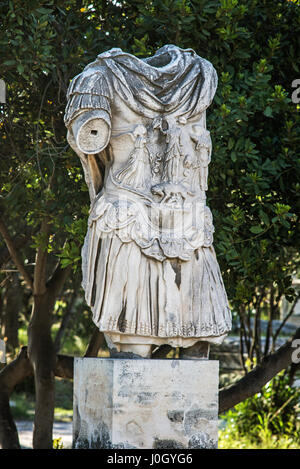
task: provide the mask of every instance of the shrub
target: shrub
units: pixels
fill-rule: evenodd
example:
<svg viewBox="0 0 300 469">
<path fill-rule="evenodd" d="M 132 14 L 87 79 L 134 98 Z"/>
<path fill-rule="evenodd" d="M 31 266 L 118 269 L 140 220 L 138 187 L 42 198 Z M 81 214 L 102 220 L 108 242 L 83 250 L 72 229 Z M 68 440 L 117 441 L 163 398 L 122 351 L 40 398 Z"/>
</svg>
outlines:
<svg viewBox="0 0 300 469">
<path fill-rule="evenodd" d="M 284 441 L 286 445 L 290 446 L 292 444 L 300 445 L 300 408 L 299 404 L 300 394 L 300 390 L 289 385 L 289 377 L 287 373 L 282 372 L 262 388 L 261 392 L 237 405 L 234 409 L 227 412 L 222 417 L 226 422 L 226 426 L 225 430 L 221 432 L 221 440 L 242 440 L 246 438 L 250 443 L 258 445 L 270 441 L 273 447 L 276 443 Z"/>
</svg>

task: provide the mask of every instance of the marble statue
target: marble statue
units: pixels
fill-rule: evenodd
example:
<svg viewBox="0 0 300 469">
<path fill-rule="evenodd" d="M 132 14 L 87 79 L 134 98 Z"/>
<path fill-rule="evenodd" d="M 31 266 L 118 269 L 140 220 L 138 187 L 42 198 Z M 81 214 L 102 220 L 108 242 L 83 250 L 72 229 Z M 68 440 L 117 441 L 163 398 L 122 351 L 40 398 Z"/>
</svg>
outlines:
<svg viewBox="0 0 300 469">
<path fill-rule="evenodd" d="M 206 128 L 206 110 L 212 101 L 217 87 L 217 74 L 211 63 L 200 57 L 191 49 L 184 50 L 172 45 L 165 45 L 151 57 L 141 59 L 115 48 L 101 54 L 70 82 L 65 120 L 68 131 L 68 141 L 81 160 L 91 199 L 91 206 L 86 237 L 82 252 L 83 286 L 87 303 L 91 307 L 94 322 L 105 335 L 109 347 L 118 351 L 133 352 L 144 357 L 151 356 L 151 347 L 166 344 L 176 347 L 189 347 L 200 341 L 220 344 L 231 328 L 231 315 L 225 290 L 213 246 L 213 223 L 211 211 L 206 204 L 207 179 L 212 147 L 210 133 Z"/>
</svg>

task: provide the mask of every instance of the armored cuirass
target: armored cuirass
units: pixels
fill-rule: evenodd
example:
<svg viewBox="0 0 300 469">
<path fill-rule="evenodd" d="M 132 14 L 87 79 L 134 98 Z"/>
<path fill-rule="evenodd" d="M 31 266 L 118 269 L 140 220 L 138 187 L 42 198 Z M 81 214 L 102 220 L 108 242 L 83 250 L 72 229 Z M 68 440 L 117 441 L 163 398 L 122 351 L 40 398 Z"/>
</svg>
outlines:
<svg viewBox="0 0 300 469">
<path fill-rule="evenodd" d="M 213 247 L 213 224 L 211 212 L 206 203 L 208 168 L 211 157 L 211 138 L 206 126 L 206 110 L 213 98 L 217 84 L 217 75 L 212 65 L 191 50 L 183 50 L 174 46 L 164 46 L 152 57 L 141 60 L 116 48 L 102 54 L 70 83 L 65 119 L 69 132 L 69 141 L 81 159 L 91 197 L 91 207 L 86 238 L 82 251 L 83 281 L 87 302 L 91 306 L 95 322 L 115 344 L 133 340 L 137 343 L 168 344 L 187 347 L 199 340 L 221 342 L 231 327 L 231 318 L 227 298 Z M 83 134 L 76 141 L 75 134 L 77 128 Z"/>
</svg>

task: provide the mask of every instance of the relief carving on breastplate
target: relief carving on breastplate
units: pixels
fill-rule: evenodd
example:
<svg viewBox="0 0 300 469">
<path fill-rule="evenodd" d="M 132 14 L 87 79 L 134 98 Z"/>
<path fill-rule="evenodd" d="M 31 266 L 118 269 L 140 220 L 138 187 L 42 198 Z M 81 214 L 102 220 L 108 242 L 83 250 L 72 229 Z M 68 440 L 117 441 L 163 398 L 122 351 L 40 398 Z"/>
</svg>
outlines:
<svg viewBox="0 0 300 469">
<path fill-rule="evenodd" d="M 143 76 L 127 69 L 136 59 L 117 50 L 102 54 L 100 62 L 88 66 L 84 72 L 73 80 L 69 90 L 69 103 L 66 113 L 66 121 L 70 127 L 80 121 L 81 128 L 85 127 L 88 135 L 94 123 L 101 121 L 106 125 L 96 129 L 94 137 L 98 142 L 101 129 L 107 133 L 107 150 L 111 155 L 111 164 L 107 166 L 106 181 L 102 190 L 93 196 L 89 222 L 89 227 L 97 221 L 97 229 L 107 234 L 116 235 L 124 242 L 135 241 L 144 253 L 159 260 L 175 257 L 184 260 L 190 259 L 194 250 L 200 247 L 212 245 L 214 229 L 210 210 L 206 205 L 208 167 L 211 156 L 211 144 L 210 133 L 206 130 L 205 113 L 214 93 L 216 82 L 215 72 L 211 64 L 188 50 L 182 52 L 172 46 L 167 46 L 168 53 L 174 54 L 174 60 L 189 60 L 191 65 L 174 70 L 178 86 L 167 88 L 163 82 L 159 83 L 161 71 L 146 64 Z M 87 160 L 82 154 L 81 158 L 89 187 L 93 186 L 94 169 L 91 170 L 91 156 Z M 185 91 L 181 93 L 180 80 Z M 90 120 L 96 111 L 96 120 Z M 206 77 L 204 85 L 200 78 Z M 123 60 L 126 65 L 123 75 Z M 165 95 L 160 95 L 162 86 Z M 82 119 L 86 119 L 87 123 L 82 124 Z"/>
<path fill-rule="evenodd" d="M 149 186 L 151 174 L 149 156 L 149 152 L 146 145 L 147 141 L 147 128 L 141 124 L 136 126 L 133 132 L 129 134 L 134 141 L 134 149 L 130 152 L 128 162 L 119 170 L 114 175 L 115 180 L 124 186 L 127 186 L 138 189 L 142 191 L 148 188 Z"/>
<path fill-rule="evenodd" d="M 132 132 L 128 133 L 134 142 L 134 147 L 128 157 L 128 161 L 118 170 L 114 172 L 113 179 L 123 187 L 133 189 L 146 194 L 150 191 L 153 196 L 153 200 L 174 208 L 181 208 L 186 199 L 199 194 L 199 190 L 206 191 L 207 187 L 208 166 L 211 154 L 211 144 L 210 133 L 203 127 L 199 125 L 188 126 L 185 129 L 186 119 L 181 117 L 177 120 L 173 118 L 156 118 L 148 128 L 141 124 L 137 125 Z M 163 138 L 163 145 L 158 145 L 158 136 L 152 135 L 159 132 Z M 149 131 L 152 133 L 150 138 Z"/>
<path fill-rule="evenodd" d="M 146 254 L 161 261 L 168 257 L 177 257 L 183 260 L 189 260 L 193 251 L 201 246 L 211 246 L 213 239 L 213 228 L 211 212 L 205 203 L 205 190 L 207 186 L 207 168 L 210 160 L 211 144 L 209 133 L 203 126 L 188 124 L 184 117 L 163 116 L 153 119 L 148 125 L 138 124 L 131 130 L 120 133 L 113 131 L 113 139 L 128 134 L 133 141 L 133 149 L 129 151 L 128 158 L 117 170 L 110 168 L 110 178 L 117 191 L 113 193 L 109 188 L 104 192 L 91 213 L 90 223 L 97 221 L 99 229 L 106 233 L 114 231 L 124 243 L 134 240 Z M 118 192 L 118 188 L 123 190 Z"/>
</svg>

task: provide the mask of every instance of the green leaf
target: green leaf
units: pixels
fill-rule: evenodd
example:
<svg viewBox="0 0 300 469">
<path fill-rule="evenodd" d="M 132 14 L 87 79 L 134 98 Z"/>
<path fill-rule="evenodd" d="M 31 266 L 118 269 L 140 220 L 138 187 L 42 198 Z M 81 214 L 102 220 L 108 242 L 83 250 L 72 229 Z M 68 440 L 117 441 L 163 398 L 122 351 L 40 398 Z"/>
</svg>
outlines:
<svg viewBox="0 0 300 469">
<path fill-rule="evenodd" d="M 9 65 L 7 66 L 14 65 L 16 64 L 16 60 L 6 60 L 8 61 L 4 61 L 3 64 L 4 65 Z"/>
<path fill-rule="evenodd" d="M 24 66 L 22 64 L 18 64 L 17 67 L 18 72 L 22 75 L 24 71 Z"/>
<path fill-rule="evenodd" d="M 272 110 L 270 106 L 267 106 L 264 111 L 263 114 L 267 117 L 272 117 L 273 115 L 273 114 Z"/>
<path fill-rule="evenodd" d="M 40 7 L 36 9 L 37 12 L 43 14 L 48 15 L 52 13 L 52 10 L 51 9 L 47 9 L 42 7 Z"/>
<path fill-rule="evenodd" d="M 235 141 L 234 139 L 230 137 L 228 143 L 228 149 L 230 150 L 234 147 Z"/>
<path fill-rule="evenodd" d="M 252 226 L 250 229 L 251 232 L 255 234 L 258 234 L 264 231 L 264 228 L 259 225 L 255 225 L 257 226 Z"/>
<path fill-rule="evenodd" d="M 231 160 L 234 162 L 238 161 L 237 160 L 237 155 L 235 151 L 232 151 L 231 154 Z"/>
</svg>

